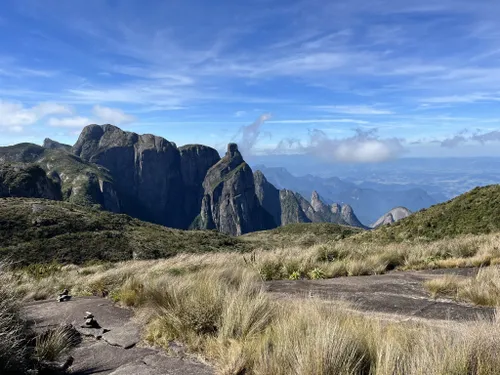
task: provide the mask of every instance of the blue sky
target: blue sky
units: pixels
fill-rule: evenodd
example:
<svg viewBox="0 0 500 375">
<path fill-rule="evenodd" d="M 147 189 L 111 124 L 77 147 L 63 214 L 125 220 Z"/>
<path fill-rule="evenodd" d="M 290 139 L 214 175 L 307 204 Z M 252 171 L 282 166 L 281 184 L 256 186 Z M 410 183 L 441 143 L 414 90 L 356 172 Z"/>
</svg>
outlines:
<svg viewBox="0 0 500 375">
<path fill-rule="evenodd" d="M 73 144 L 84 125 L 91 123 L 112 123 L 134 132 L 158 134 L 178 144 L 203 143 L 222 149 L 228 141 L 238 141 L 246 154 L 309 153 L 329 160 L 355 162 L 374 162 L 403 156 L 500 156 L 500 6 L 500 2 L 491 0 L 379 0 L 321 1 L 249 0 L 245 1 L 199 0 L 98 0 L 76 1 L 44 0 L 1 0 L 0 12 L 0 145 L 27 141 L 39 143 L 46 137 Z"/>
</svg>

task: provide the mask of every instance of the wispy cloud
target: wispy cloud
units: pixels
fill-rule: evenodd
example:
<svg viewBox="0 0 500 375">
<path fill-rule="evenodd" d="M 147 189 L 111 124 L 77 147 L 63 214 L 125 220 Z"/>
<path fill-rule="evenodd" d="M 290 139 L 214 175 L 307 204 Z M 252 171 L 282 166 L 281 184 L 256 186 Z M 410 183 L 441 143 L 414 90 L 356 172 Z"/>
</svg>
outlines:
<svg viewBox="0 0 500 375">
<path fill-rule="evenodd" d="M 244 153 L 251 154 L 254 147 L 263 133 L 262 131 L 262 127 L 266 121 L 267 121 L 271 118 L 271 114 L 267 113 L 268 114 L 263 114 L 255 121 L 252 124 L 241 127 L 238 132 L 232 139 L 237 142 L 240 150 Z"/>
<path fill-rule="evenodd" d="M 92 120 L 86 117 L 84 117 L 76 116 L 76 117 L 54 118 L 50 118 L 48 121 L 48 125 L 52 127 L 69 128 L 82 128 L 92 123 Z"/>
<path fill-rule="evenodd" d="M 496 101 L 500 101 L 500 93 L 491 94 L 481 93 L 471 93 L 469 94 L 457 95 L 437 97 L 423 98 L 422 97 L 421 101 L 427 103 L 441 104 L 458 103 L 470 103 L 481 102 Z"/>
<path fill-rule="evenodd" d="M 331 138 L 323 131 L 318 129 L 314 129 L 309 132 L 309 138 L 305 144 L 299 140 L 295 139 L 284 139 L 278 145 L 276 152 L 285 152 L 292 149 L 296 152 L 310 154 L 320 157 L 327 161 L 335 162 L 358 163 L 374 163 L 389 160 L 398 157 L 406 151 L 401 139 L 396 138 L 380 138 L 377 134 L 377 130 L 373 129 L 366 131 L 357 128 L 354 136 L 345 138 Z"/>
<path fill-rule="evenodd" d="M 31 107 L 26 107 L 22 104 L 18 102 L 13 102 L 2 100 L 0 100 L 0 126 L 13 131 L 19 132 L 23 130 L 25 126 L 32 125 L 46 116 L 60 114 L 68 114 L 72 113 L 72 108 L 57 103 L 45 102 L 39 104 Z"/>
<path fill-rule="evenodd" d="M 361 105 L 334 105 L 330 106 L 316 106 L 315 108 L 329 112 L 335 113 L 357 115 L 389 115 L 394 113 L 393 111 L 379 108 L 371 106 Z"/>
<path fill-rule="evenodd" d="M 323 118 L 319 119 L 293 119 L 275 120 L 271 120 L 267 122 L 277 124 L 317 124 L 321 123 L 326 124 L 336 124 L 340 123 L 349 124 L 369 124 L 369 122 L 364 120 L 353 119 L 347 118 Z"/>
<path fill-rule="evenodd" d="M 50 118 L 48 121 L 48 125 L 52 127 L 71 128 L 82 128 L 87 125 L 94 123 L 107 123 L 115 125 L 120 125 L 132 122 L 136 120 L 134 116 L 127 114 L 120 109 L 112 108 L 97 105 L 92 108 L 93 117 L 91 118 L 83 116 L 78 116 L 59 118 Z"/>
<path fill-rule="evenodd" d="M 455 134 L 457 126 L 479 125 L 497 119 L 500 113 L 493 104 L 486 113 L 483 104 L 500 102 L 500 71 L 497 60 L 500 49 L 500 25 L 495 18 L 500 10 L 500 3 L 490 1 L 476 2 L 465 0 L 377 1 L 367 8 L 364 0 L 343 0 L 326 3 L 322 0 L 292 1 L 286 2 L 265 2 L 267 7 L 257 7 L 245 2 L 226 2 L 223 7 L 199 1 L 195 6 L 189 1 L 174 5 L 156 0 L 150 7 L 141 7 L 139 2 L 95 2 L 34 4 L 29 7 L 5 7 L 7 28 L 1 27 L 10 40 L 0 44 L 4 57 L 0 56 L 0 96 L 21 108 L 7 110 L 11 117 L 1 120 L 20 130 L 44 117 L 50 117 L 47 125 L 77 127 L 85 121 L 141 124 L 153 131 L 166 123 L 187 124 L 194 118 L 213 124 L 217 131 L 251 115 L 250 103 L 258 103 L 259 113 L 272 112 L 275 116 L 247 129 L 245 147 L 255 150 L 265 138 L 264 123 L 275 126 L 305 144 L 312 140 L 305 136 L 307 127 L 345 130 L 349 124 L 378 127 L 383 136 L 357 137 L 348 144 L 361 155 L 386 143 L 386 134 L 419 139 L 423 131 L 439 140 L 443 133 Z M 73 112 L 33 116 L 32 108 L 40 101 L 56 102 L 73 108 Z M 465 134 L 466 142 L 450 137 L 449 145 L 473 142 Z M 39 26 L 34 30 L 24 23 L 31 19 Z M 341 150 L 345 142 L 333 143 Z M 492 132 L 500 123 L 491 122 Z M 182 136 L 187 137 L 190 131 L 183 130 Z"/>
<path fill-rule="evenodd" d="M 471 135 L 466 134 L 470 132 L 467 130 L 465 130 L 454 136 L 453 137 L 447 138 L 441 141 L 441 146 L 448 148 L 455 148 L 459 146 L 468 142 L 477 142 L 483 145 L 490 142 L 500 142 L 500 131 L 496 130 L 485 132 L 477 131 Z"/>
<path fill-rule="evenodd" d="M 129 123 L 135 121 L 136 119 L 134 116 L 127 114 L 120 109 L 112 108 L 96 105 L 93 109 L 93 113 L 100 121 L 108 123 L 118 125 Z"/>
</svg>

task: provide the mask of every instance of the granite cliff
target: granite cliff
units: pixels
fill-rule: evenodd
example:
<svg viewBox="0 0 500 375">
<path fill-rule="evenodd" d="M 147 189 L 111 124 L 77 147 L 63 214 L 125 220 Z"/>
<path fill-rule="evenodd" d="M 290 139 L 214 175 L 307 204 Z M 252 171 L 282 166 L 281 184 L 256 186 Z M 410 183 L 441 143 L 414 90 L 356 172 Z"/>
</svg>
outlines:
<svg viewBox="0 0 500 375">
<path fill-rule="evenodd" d="M 235 235 L 239 235 L 259 230 L 270 229 L 276 226 L 272 216 L 261 205 L 256 194 L 253 172 L 240 153 L 236 144 L 229 144 L 226 154 L 219 162 L 209 169 L 203 182 L 204 194 L 202 201 L 201 210 L 195 226 L 201 229 L 216 229 L 224 233 Z"/>
<path fill-rule="evenodd" d="M 85 206 L 98 207 L 107 211 L 126 214 L 142 220 L 174 228 L 185 229 L 215 229 L 225 234 L 240 235 L 255 231 L 269 229 L 293 223 L 328 222 L 362 227 L 350 207 L 329 206 L 321 201 L 318 194 L 314 192 L 311 203 L 299 194 L 289 190 L 279 190 L 269 183 L 263 173 L 258 171 L 254 174 L 240 153 L 236 144 L 229 144 L 225 156 L 221 159 L 216 149 L 201 145 L 188 145 L 180 147 L 164 138 L 148 134 L 142 135 L 122 130 L 114 125 L 90 125 L 85 127 L 73 147 L 49 139 L 45 140 L 43 146 L 26 143 L 8 147 L 0 147 L 0 196 L 35 197 L 67 201 Z"/>
</svg>

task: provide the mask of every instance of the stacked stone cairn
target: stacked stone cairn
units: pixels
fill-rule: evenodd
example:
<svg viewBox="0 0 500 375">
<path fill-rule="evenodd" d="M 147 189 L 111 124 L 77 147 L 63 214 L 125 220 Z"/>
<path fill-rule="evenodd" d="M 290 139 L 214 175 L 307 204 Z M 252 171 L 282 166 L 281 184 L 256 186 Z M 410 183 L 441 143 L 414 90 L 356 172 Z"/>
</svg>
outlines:
<svg viewBox="0 0 500 375">
<path fill-rule="evenodd" d="M 87 311 L 85 314 L 84 318 L 85 320 L 85 324 L 81 327 L 84 328 L 101 328 L 99 324 L 95 319 L 94 315 L 90 312 Z"/>
<path fill-rule="evenodd" d="M 68 289 L 64 289 L 62 293 L 59 294 L 58 298 L 58 302 L 65 302 L 71 300 L 72 297 L 69 293 Z"/>
</svg>

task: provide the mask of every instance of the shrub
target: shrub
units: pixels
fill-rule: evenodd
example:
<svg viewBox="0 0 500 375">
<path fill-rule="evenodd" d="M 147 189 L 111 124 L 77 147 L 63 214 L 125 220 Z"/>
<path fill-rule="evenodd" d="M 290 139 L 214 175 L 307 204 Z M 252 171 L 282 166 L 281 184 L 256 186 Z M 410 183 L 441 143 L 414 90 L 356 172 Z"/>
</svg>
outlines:
<svg viewBox="0 0 500 375">
<path fill-rule="evenodd" d="M 56 361 L 74 345 L 79 342 L 79 337 L 75 330 L 70 326 L 59 326 L 37 335 L 35 346 L 34 357 L 39 361 Z"/>
<path fill-rule="evenodd" d="M 0 264 L 0 373 L 4 374 L 22 374 L 26 368 L 28 362 L 27 337 L 27 328 L 19 315 L 19 309 L 13 289 L 14 282 L 8 273 L 6 265 Z"/>
</svg>

